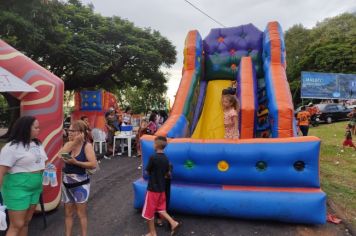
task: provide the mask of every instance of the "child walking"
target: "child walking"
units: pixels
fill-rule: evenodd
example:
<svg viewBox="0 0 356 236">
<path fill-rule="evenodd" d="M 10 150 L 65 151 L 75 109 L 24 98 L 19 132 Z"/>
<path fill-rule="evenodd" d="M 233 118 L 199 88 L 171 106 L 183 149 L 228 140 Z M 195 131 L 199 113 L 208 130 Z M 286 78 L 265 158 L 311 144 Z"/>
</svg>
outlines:
<svg viewBox="0 0 356 236">
<path fill-rule="evenodd" d="M 166 188 L 166 179 L 170 173 L 170 166 L 168 158 L 164 155 L 164 149 L 167 144 L 167 138 L 160 136 L 155 138 L 154 146 L 156 153 L 150 157 L 149 162 L 146 168 L 149 178 L 146 196 L 142 214 L 143 218 L 147 219 L 148 223 L 149 233 L 145 236 L 157 236 L 154 221 L 154 213 L 157 212 L 164 218 L 168 221 L 171 227 L 171 235 L 175 235 L 176 232 L 181 223 L 178 222 L 171 218 L 171 217 L 166 211 L 166 196 L 165 192 Z"/>
<path fill-rule="evenodd" d="M 352 125 L 350 124 L 348 124 L 346 128 L 345 139 L 343 143 L 344 148 L 346 146 L 353 147 L 356 151 L 356 147 L 353 143 L 352 138 Z"/>
<path fill-rule="evenodd" d="M 237 99 L 234 95 L 228 94 L 222 96 L 222 103 L 224 115 L 225 139 L 234 139 L 239 138 L 238 121 L 239 103 Z"/>
<path fill-rule="evenodd" d="M 165 177 L 166 184 L 165 182 L 165 186 L 166 204 L 166 211 L 168 212 L 170 200 L 171 185 L 171 181 L 172 175 L 173 167 L 170 163 L 169 170 L 169 175 L 168 173 Z M 163 217 L 160 216 L 159 213 L 156 213 L 156 219 L 157 217 L 156 225 L 160 227 L 162 227 L 164 226 Z M 169 226 L 168 224 L 167 226 Z"/>
</svg>

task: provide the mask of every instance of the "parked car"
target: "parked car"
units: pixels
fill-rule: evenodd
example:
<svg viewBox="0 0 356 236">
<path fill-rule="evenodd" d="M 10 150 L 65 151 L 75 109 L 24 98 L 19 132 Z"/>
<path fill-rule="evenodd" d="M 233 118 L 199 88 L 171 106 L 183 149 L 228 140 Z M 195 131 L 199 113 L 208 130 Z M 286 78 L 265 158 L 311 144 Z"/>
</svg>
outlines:
<svg viewBox="0 0 356 236">
<path fill-rule="evenodd" d="M 320 112 L 319 119 L 322 121 L 324 121 L 330 124 L 331 123 L 337 121 L 345 120 L 349 119 L 347 116 L 351 111 L 352 110 L 340 104 L 334 103 L 330 103 L 332 104 L 316 104 L 316 105 L 319 109 L 321 113 Z"/>
<path fill-rule="evenodd" d="M 347 107 L 347 108 L 353 110 L 355 107 L 356 109 L 356 105 L 350 105 L 348 106 Z"/>
<path fill-rule="evenodd" d="M 350 119 L 346 116 L 353 110 L 340 104 L 335 103 L 331 103 L 329 104 L 315 104 L 319 109 L 320 113 L 315 118 L 317 123 L 318 122 L 322 122 L 331 123 L 336 121 L 340 121 Z M 301 110 L 301 106 L 295 110 L 295 116 L 296 118 L 298 112 Z"/>
</svg>

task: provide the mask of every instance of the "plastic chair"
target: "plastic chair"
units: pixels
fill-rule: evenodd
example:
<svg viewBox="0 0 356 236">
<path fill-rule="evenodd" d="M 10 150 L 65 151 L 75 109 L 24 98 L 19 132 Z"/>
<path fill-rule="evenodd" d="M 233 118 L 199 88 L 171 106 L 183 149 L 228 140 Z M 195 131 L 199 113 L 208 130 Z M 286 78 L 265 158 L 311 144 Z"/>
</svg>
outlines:
<svg viewBox="0 0 356 236">
<path fill-rule="evenodd" d="M 91 131 L 93 138 L 94 151 L 95 150 L 97 149 L 95 147 L 97 143 L 99 146 L 99 153 L 102 154 L 103 152 L 102 148 L 104 144 L 107 151 L 106 133 L 102 130 L 97 128 L 95 128 Z"/>
</svg>

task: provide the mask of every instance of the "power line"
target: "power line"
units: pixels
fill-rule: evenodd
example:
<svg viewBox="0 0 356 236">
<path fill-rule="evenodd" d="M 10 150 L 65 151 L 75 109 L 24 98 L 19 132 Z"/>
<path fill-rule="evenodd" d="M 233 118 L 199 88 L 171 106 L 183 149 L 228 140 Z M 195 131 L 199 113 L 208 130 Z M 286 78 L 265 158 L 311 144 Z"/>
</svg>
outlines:
<svg viewBox="0 0 356 236">
<path fill-rule="evenodd" d="M 186 0 L 183 0 L 186 2 L 194 8 L 206 16 L 212 20 L 216 23 L 223 27 L 227 27 L 225 25 L 216 20 L 212 17 L 206 13 L 202 10 L 200 9 L 192 3 L 190 1 Z"/>
</svg>

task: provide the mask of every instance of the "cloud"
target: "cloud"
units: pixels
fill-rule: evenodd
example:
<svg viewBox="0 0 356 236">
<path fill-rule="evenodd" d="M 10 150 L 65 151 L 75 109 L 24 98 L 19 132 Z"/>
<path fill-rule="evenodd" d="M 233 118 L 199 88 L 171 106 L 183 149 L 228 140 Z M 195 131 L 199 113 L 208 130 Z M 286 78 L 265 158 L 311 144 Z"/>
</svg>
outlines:
<svg viewBox="0 0 356 236">
<path fill-rule="evenodd" d="M 168 74 L 169 79 L 168 84 L 169 84 L 168 88 L 167 95 L 169 98 L 174 98 L 175 95 L 178 87 L 179 87 L 181 77 L 182 73 L 182 69 L 180 68 L 163 68 L 163 71 Z"/>
<path fill-rule="evenodd" d="M 82 0 L 83 3 L 93 3 L 95 11 L 103 15 L 108 16 L 116 15 L 134 22 L 138 27 L 150 27 L 159 31 L 175 45 L 178 53 L 177 58 L 177 62 L 173 67 L 169 69 L 170 75 L 168 95 L 172 97 L 178 87 L 183 61 L 183 50 L 185 38 L 190 29 L 198 29 L 203 38 L 208 34 L 211 28 L 218 28 L 220 26 L 182 0 L 132 0 L 128 1 L 118 0 Z M 252 23 L 262 31 L 269 21 L 275 20 L 279 21 L 283 28 L 285 30 L 296 24 L 300 23 L 309 28 L 313 27 L 317 22 L 329 17 L 335 16 L 344 12 L 355 12 L 356 8 L 356 2 L 353 0 L 303 0 L 297 1 L 275 0 L 226 0 L 222 1 L 210 0 L 189 0 L 194 4 L 208 14 L 228 27 L 237 26 L 243 24 Z"/>
</svg>

